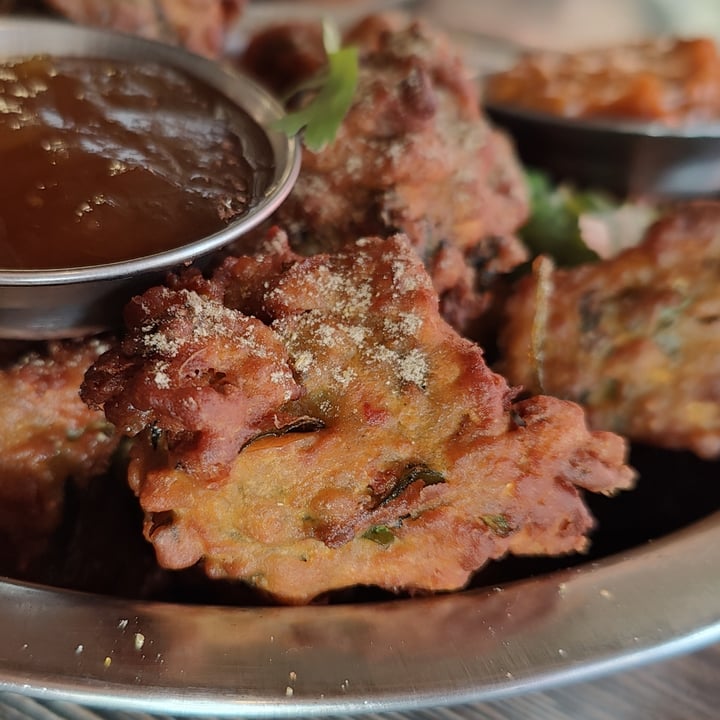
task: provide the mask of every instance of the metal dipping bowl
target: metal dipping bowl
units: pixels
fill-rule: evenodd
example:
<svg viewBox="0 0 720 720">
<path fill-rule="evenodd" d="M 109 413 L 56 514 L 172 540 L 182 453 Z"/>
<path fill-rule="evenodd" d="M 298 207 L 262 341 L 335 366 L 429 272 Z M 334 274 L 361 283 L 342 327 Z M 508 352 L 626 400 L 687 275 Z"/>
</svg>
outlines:
<svg viewBox="0 0 720 720">
<path fill-rule="evenodd" d="M 265 131 L 274 156 L 275 173 L 263 196 L 247 213 L 218 232 L 177 248 L 132 260 L 88 267 L 42 270 L 0 270 L 0 339 L 41 339 L 87 335 L 104 330 L 118 323 L 122 308 L 129 298 L 161 280 L 167 272 L 204 258 L 261 223 L 283 202 L 296 180 L 300 164 L 299 141 L 269 128 L 270 123 L 284 114 L 283 106 L 256 83 L 213 62 L 172 46 L 128 35 L 76 26 L 60 21 L 8 18 L 0 20 L 0 58 L 20 57 L 41 54 L 81 57 L 100 57 L 115 60 L 147 60 L 175 67 L 213 87 L 250 115 Z"/>
<path fill-rule="evenodd" d="M 608 190 L 621 196 L 639 196 L 656 199 L 683 199 L 717 196 L 720 192 L 720 123 L 706 124 L 690 124 L 680 127 L 671 127 L 664 124 L 566 118 L 487 102 L 484 108 L 492 121 L 511 135 L 522 160 L 526 165 L 546 171 L 557 180 L 568 180 L 584 187 Z"/>
</svg>

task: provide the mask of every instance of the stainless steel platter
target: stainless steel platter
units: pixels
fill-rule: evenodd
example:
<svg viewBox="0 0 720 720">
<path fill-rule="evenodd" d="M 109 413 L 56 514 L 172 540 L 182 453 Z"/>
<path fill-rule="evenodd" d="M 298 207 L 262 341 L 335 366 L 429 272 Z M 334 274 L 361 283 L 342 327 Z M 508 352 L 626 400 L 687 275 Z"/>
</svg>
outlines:
<svg viewBox="0 0 720 720">
<path fill-rule="evenodd" d="M 68 700 L 100 707 L 186 715 L 285 717 L 415 708 L 492 699 L 595 676 L 693 649 L 720 639 L 720 578 L 717 548 L 720 544 L 720 512 L 663 539 L 601 561 L 516 582 L 444 596 L 371 603 L 320 606 L 248 608 L 133 602 L 6 581 L 0 584 L 0 689 L 38 697 Z"/>
</svg>

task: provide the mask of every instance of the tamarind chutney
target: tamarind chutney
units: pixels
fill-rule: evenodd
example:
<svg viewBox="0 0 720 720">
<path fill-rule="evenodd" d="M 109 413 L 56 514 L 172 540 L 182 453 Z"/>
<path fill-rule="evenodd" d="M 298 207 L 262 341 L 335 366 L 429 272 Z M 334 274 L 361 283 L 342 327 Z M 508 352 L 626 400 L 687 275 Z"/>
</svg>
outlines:
<svg viewBox="0 0 720 720">
<path fill-rule="evenodd" d="M 151 62 L 47 56 L 42 55 L 0 62 L 0 269 L 23 270 L 95 266 L 148 256 L 206 237 L 246 214 L 261 197 L 273 178 L 274 167 L 272 148 L 260 125 L 216 90 L 178 69 Z"/>
</svg>

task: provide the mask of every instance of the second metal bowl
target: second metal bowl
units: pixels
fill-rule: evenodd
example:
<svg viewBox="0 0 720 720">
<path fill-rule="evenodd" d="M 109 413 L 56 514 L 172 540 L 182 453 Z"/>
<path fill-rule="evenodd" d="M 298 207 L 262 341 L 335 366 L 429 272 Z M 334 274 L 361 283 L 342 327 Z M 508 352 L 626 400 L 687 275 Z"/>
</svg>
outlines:
<svg viewBox="0 0 720 720">
<path fill-rule="evenodd" d="M 714 196 L 720 194 L 720 123 L 671 127 L 660 124 L 603 120 L 572 119 L 488 103 L 484 109 L 495 123 L 510 133 L 524 164 L 548 171 L 556 180 L 569 180 L 583 187 L 608 190 L 622 197 L 644 197 L 656 199 L 684 199 Z"/>
</svg>

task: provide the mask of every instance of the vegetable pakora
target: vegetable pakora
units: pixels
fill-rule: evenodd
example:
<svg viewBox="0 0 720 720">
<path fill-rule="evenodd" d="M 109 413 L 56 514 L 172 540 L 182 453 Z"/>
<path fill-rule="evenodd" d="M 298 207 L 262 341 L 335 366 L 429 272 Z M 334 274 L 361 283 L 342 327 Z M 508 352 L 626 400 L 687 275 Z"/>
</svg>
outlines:
<svg viewBox="0 0 720 720">
<path fill-rule="evenodd" d="M 109 345 L 99 339 L 85 342 L 55 342 L 19 350 L 14 342 L 0 343 L 0 513 L 0 572 L 23 572 L 29 562 L 42 553 L 62 517 L 65 486 L 70 479 L 80 483 L 107 470 L 111 457 L 117 446 L 118 438 L 102 413 L 88 408 L 80 399 L 78 391 L 86 370 Z"/>
<path fill-rule="evenodd" d="M 145 513 L 144 531 L 163 567 L 182 568 L 201 562 L 209 577 L 241 580 L 282 602 L 303 603 L 334 589 L 370 584 L 396 591 L 458 590 L 489 560 L 507 554 L 558 554 L 583 550 L 593 523 L 580 489 L 609 494 L 632 485 L 633 471 L 624 463 L 626 443 L 614 434 L 588 431 L 578 405 L 545 396 L 514 403 L 512 388 L 486 366 L 480 347 L 459 336 L 438 314 L 438 299 L 422 263 L 404 236 L 361 239 L 335 253 L 302 258 L 291 252 L 282 233 L 277 232 L 261 255 L 228 258 L 209 282 L 194 272 L 134 299 L 127 311 L 128 335 L 93 365 L 82 388 L 83 397 L 95 407 L 104 406 L 117 428 L 135 436 L 130 452 L 129 480 Z"/>
<path fill-rule="evenodd" d="M 537 51 L 523 54 L 513 67 L 488 78 L 484 94 L 490 103 L 538 111 L 569 118 L 606 118 L 681 125 L 686 123 L 714 121 L 720 116 L 720 53 L 712 37 L 658 37 L 626 44 L 571 52 Z"/>
<path fill-rule="evenodd" d="M 493 297 L 493 280 L 525 260 L 526 252 L 514 233 L 527 217 L 528 197 L 522 172 L 506 136 L 491 127 L 481 112 L 478 86 L 447 38 L 421 22 L 408 23 L 391 15 L 371 16 L 348 30 L 345 41 L 358 47 L 360 60 L 358 84 L 354 99 L 334 141 L 318 153 L 305 149 L 298 183 L 273 220 L 287 230 L 292 246 L 302 253 L 335 251 L 360 236 L 401 232 L 407 235 L 433 278 L 445 317 L 462 333 L 478 338 Z M 279 85 L 277 51 L 280 46 L 286 54 L 282 67 L 290 65 L 313 72 L 323 51 L 312 44 L 320 42 L 320 34 L 298 23 L 267 28 L 250 41 L 245 65 L 269 85 Z M 296 64 L 286 56 L 295 52 Z"/>
<path fill-rule="evenodd" d="M 720 456 L 720 202 L 700 201 L 674 208 L 650 227 L 642 243 L 608 260 L 571 269 L 555 269 L 547 258 L 537 259 L 532 276 L 523 279 L 508 302 L 500 344 L 503 360 L 498 369 L 513 383 L 524 386 L 529 392 L 544 392 L 583 404 L 591 427 L 617 432 L 633 440 L 667 448 L 691 450 L 707 460 Z"/>
<path fill-rule="evenodd" d="M 243 0 L 45 0 L 46 6 L 66 16 L 74 22 L 138 34 L 154 39 L 183 45 L 195 52 L 212 57 L 219 57 L 224 51 L 226 30 L 239 16 L 245 4 Z"/>
</svg>

